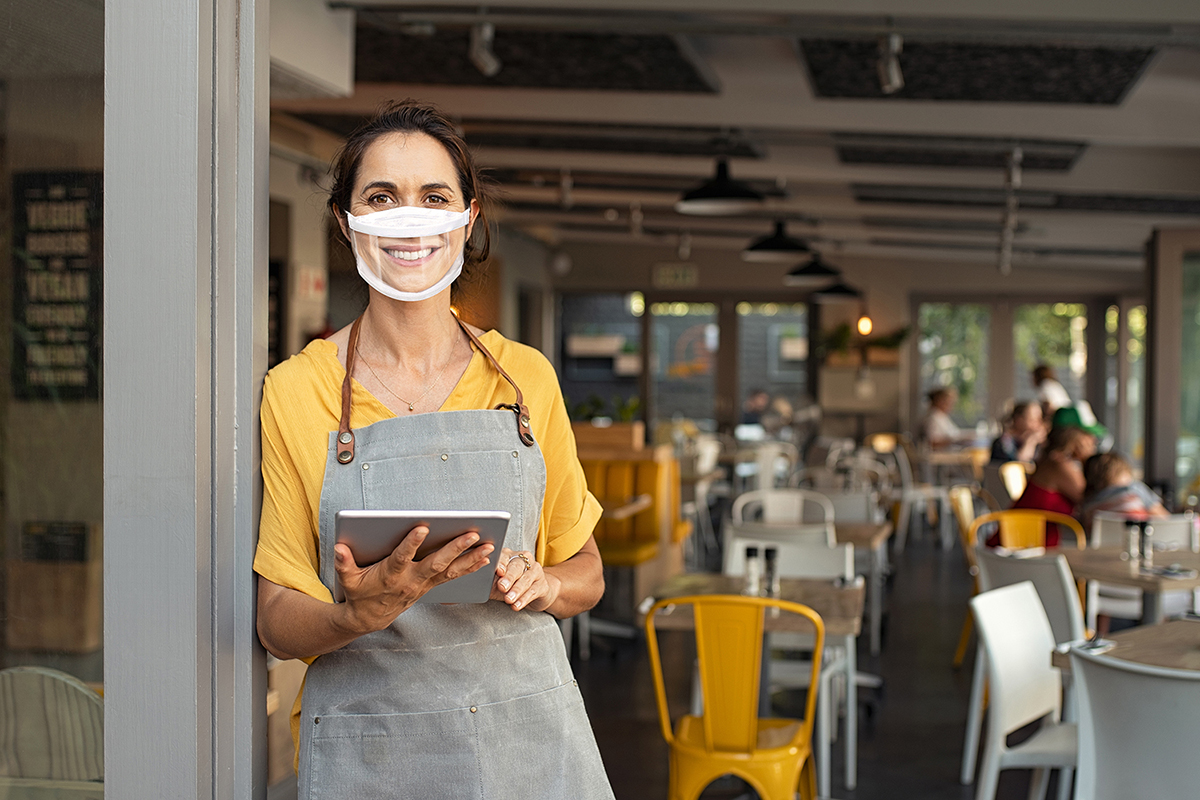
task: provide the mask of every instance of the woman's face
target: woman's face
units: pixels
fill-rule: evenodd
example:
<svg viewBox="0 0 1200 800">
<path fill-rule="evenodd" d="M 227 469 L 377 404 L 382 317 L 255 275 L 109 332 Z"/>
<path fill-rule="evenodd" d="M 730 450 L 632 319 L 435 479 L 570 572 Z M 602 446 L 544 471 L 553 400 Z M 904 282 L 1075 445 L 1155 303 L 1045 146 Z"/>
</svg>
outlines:
<svg viewBox="0 0 1200 800">
<path fill-rule="evenodd" d="M 1089 434 L 1078 438 L 1073 455 L 1074 459 L 1082 463 L 1096 453 L 1097 449 L 1097 445 L 1096 438 Z"/>
<path fill-rule="evenodd" d="M 1014 433 L 1019 436 L 1023 436 L 1041 427 L 1042 425 L 1042 413 L 1039 405 L 1030 403 L 1022 414 L 1014 419 Z"/>
<path fill-rule="evenodd" d="M 402 207 L 417 207 L 462 212 L 466 207 L 454 164 L 445 146 L 424 133 L 394 133 L 379 137 L 366 150 L 359 165 L 348 211 L 356 216 Z M 479 209 L 476 202 L 471 200 L 471 224 L 445 234 L 416 238 L 387 238 L 371 236 L 348 230 L 345 220 L 340 220 L 345 234 L 353 236 L 356 253 L 392 287 L 403 292 L 419 292 L 433 285 L 444 276 L 463 249 Z"/>
</svg>

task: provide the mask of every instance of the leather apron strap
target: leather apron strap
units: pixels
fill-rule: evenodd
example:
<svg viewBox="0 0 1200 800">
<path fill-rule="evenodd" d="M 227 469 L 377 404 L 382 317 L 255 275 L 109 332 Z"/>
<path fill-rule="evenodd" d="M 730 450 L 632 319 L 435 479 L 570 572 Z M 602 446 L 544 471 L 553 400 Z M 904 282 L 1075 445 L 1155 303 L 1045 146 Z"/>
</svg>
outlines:
<svg viewBox="0 0 1200 800">
<path fill-rule="evenodd" d="M 351 326 L 346 357 L 346 373 L 342 384 L 341 411 L 337 440 L 337 461 L 342 464 L 350 464 L 354 458 L 354 434 L 350 425 L 352 398 L 352 378 L 362 315 Z M 455 319 L 474 347 L 483 354 L 500 375 L 514 388 L 517 402 L 510 404 L 499 404 L 495 408 L 510 410 L 515 413 L 518 437 L 524 446 L 531 447 L 536 443 L 531 432 L 529 411 L 523 400 L 523 395 L 517 384 L 464 322 L 455 315 Z"/>
</svg>

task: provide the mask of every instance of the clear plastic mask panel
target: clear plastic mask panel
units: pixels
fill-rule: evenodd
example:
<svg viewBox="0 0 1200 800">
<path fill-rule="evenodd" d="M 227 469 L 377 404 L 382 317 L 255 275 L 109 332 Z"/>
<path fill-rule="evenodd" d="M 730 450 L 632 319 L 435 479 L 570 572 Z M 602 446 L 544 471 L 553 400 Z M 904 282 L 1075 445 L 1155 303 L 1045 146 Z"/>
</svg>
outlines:
<svg viewBox="0 0 1200 800">
<path fill-rule="evenodd" d="M 402 207 L 357 216 L 347 213 L 347 220 L 351 233 L 351 242 L 359 273 L 368 284 L 385 296 L 404 301 L 418 301 L 433 297 L 446 289 L 462 273 L 465 227 L 470 221 L 470 211 L 453 211 L 415 207 Z"/>
</svg>

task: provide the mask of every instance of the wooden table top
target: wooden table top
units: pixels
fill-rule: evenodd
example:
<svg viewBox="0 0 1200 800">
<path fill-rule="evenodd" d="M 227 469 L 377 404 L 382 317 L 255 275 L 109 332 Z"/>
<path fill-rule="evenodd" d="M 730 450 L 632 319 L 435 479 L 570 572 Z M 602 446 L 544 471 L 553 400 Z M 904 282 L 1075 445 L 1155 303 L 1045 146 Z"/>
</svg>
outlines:
<svg viewBox="0 0 1200 800">
<path fill-rule="evenodd" d="M 1117 644 L 1104 655 L 1146 665 L 1177 669 L 1200 670 L 1200 620 L 1180 619 L 1156 625 L 1147 625 L 1123 630 L 1106 637 Z M 1052 655 L 1052 663 L 1061 669 L 1070 670 L 1070 655 L 1056 651 Z"/>
<path fill-rule="evenodd" d="M 1154 552 L 1154 565 L 1159 566 L 1178 564 L 1183 567 L 1199 570 L 1196 578 L 1174 578 L 1142 573 L 1136 561 L 1120 558 L 1126 553 L 1121 547 L 1100 547 L 1102 548 L 1077 550 L 1072 548 L 1064 548 L 1058 551 L 1065 555 L 1075 578 L 1081 580 L 1096 580 L 1102 582 L 1139 588 L 1145 591 L 1165 591 L 1191 589 L 1200 587 L 1200 555 L 1187 550 L 1159 551 Z"/>
<path fill-rule="evenodd" d="M 834 524 L 836 539 L 839 544 L 852 543 L 856 549 L 872 550 L 885 542 L 893 533 L 893 525 L 889 520 L 881 523 L 846 522 Z M 805 535 L 807 541 L 815 534 L 823 535 L 824 523 L 786 523 L 740 522 L 732 524 L 735 533 L 752 537 L 784 541 L 789 537 L 799 533 Z"/>
<path fill-rule="evenodd" d="M 860 633 L 866 587 L 861 584 L 839 587 L 829 580 L 781 578 L 781 598 L 811 607 L 824 621 L 827 636 L 856 636 Z M 709 573 L 685 573 L 675 576 L 655 589 L 654 596 L 656 600 L 690 595 L 719 594 L 740 595 L 745 580 L 739 576 L 726 576 Z M 678 607 L 669 612 L 661 611 L 656 618 L 656 626 L 660 629 L 689 629 L 693 627 L 691 607 Z M 812 627 L 804 618 L 785 613 L 775 617 L 766 617 L 766 631 L 812 632 Z"/>
</svg>

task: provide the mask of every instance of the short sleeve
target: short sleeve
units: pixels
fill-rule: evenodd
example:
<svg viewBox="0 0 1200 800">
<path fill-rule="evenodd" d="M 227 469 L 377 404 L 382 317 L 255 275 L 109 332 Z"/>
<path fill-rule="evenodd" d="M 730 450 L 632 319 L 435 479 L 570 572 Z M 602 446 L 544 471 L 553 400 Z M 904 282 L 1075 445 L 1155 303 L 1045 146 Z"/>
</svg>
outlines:
<svg viewBox="0 0 1200 800">
<path fill-rule="evenodd" d="M 538 441 L 546 464 L 546 491 L 539 530 L 537 560 L 547 566 L 559 564 L 577 554 L 591 536 L 602 513 L 601 505 L 589 491 L 577 453 L 573 431 L 553 368 L 540 355 L 549 375 L 541 385 L 546 387 L 541 412 L 546 421 Z"/>
<path fill-rule="evenodd" d="M 311 511 L 311 503 L 298 467 L 289 449 L 288 402 L 274 391 L 272 377 L 267 375 L 260 412 L 261 427 L 263 499 L 258 542 L 254 563 L 255 572 L 272 582 L 327 602 L 332 602 L 331 593 L 319 580 L 317 545 L 317 533 Z"/>
</svg>

